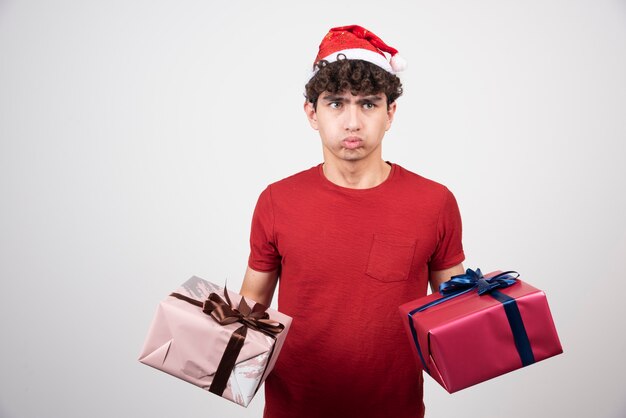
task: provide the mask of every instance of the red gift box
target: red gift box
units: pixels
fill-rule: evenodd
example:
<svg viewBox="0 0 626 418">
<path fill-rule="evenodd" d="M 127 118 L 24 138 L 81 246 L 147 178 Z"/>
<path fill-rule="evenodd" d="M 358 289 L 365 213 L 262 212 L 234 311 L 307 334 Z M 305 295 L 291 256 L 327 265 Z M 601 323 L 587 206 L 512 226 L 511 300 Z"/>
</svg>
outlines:
<svg viewBox="0 0 626 418">
<path fill-rule="evenodd" d="M 562 348 L 554 325 L 545 294 L 540 290 L 518 279 L 500 272 L 494 272 L 483 277 L 478 268 L 476 272 L 468 269 L 468 274 L 457 276 L 466 288 L 453 290 L 451 295 L 445 296 L 438 292 L 402 305 L 399 309 L 418 363 L 425 371 L 450 393 L 457 391 L 531 364 L 562 353 Z M 508 284 L 497 284 L 503 276 Z"/>
</svg>

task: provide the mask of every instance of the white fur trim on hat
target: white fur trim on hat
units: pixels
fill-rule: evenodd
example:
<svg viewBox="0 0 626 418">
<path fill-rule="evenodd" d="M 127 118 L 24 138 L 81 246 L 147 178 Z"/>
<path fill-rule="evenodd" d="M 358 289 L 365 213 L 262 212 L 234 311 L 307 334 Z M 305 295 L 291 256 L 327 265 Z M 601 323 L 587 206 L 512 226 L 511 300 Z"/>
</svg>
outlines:
<svg viewBox="0 0 626 418">
<path fill-rule="evenodd" d="M 395 74 L 394 70 L 387 59 L 383 55 L 366 49 L 358 48 L 346 49 L 335 52 L 321 59 L 331 63 L 337 61 L 339 55 L 344 55 L 348 59 L 358 59 L 370 62 L 393 74 Z M 310 73 L 309 78 L 310 79 L 315 75 L 318 70 L 316 66 L 315 69 Z"/>
</svg>

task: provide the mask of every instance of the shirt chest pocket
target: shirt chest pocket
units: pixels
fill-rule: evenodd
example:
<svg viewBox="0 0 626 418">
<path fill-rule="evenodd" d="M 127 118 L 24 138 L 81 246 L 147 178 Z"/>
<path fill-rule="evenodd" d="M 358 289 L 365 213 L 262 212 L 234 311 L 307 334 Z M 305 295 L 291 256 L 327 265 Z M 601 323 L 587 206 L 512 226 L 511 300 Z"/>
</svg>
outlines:
<svg viewBox="0 0 626 418">
<path fill-rule="evenodd" d="M 374 234 L 372 241 L 366 269 L 366 275 L 383 282 L 390 282 L 403 281 L 408 279 L 412 264 L 417 240 L 406 237 L 397 237 L 384 234 Z"/>
</svg>

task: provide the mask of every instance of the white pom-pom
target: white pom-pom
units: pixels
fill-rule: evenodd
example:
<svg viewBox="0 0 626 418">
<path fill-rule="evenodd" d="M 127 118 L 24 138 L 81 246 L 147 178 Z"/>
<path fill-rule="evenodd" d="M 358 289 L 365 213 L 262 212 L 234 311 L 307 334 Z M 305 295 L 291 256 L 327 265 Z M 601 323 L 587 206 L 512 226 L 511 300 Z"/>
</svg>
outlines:
<svg viewBox="0 0 626 418">
<path fill-rule="evenodd" d="M 400 54 L 396 54 L 391 57 L 390 63 L 392 68 L 394 72 L 401 72 L 405 70 L 406 70 L 408 64 L 407 64 L 406 60 L 399 55 Z"/>
</svg>

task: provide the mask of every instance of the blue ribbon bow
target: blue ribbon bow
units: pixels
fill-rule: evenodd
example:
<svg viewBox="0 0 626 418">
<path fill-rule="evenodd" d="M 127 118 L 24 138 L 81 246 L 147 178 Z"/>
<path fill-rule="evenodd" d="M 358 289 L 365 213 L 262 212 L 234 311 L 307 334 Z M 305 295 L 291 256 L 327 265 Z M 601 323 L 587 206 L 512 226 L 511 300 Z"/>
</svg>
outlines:
<svg viewBox="0 0 626 418">
<path fill-rule="evenodd" d="M 495 289 L 508 287 L 516 283 L 519 274 L 514 271 L 507 271 L 499 274 L 489 279 L 485 279 L 480 269 L 473 270 L 468 268 L 464 274 L 452 276 L 450 280 L 440 284 L 439 291 L 444 297 L 435 300 L 412 311 L 411 314 L 423 311 L 431 307 L 447 301 L 463 294 L 468 293 L 476 288 L 478 289 L 477 294 L 482 295 L 493 292 Z"/>
<path fill-rule="evenodd" d="M 478 288 L 478 294 L 481 295 L 490 292 L 494 289 L 508 287 L 515 283 L 519 275 L 516 271 L 507 271 L 499 274 L 489 279 L 485 279 L 479 267 L 477 270 L 467 269 L 465 274 L 452 276 L 450 280 L 439 285 L 439 292 L 444 295 L 452 294 L 464 290 Z"/>
<path fill-rule="evenodd" d="M 506 288 L 516 283 L 519 275 L 516 271 L 506 271 L 486 280 L 478 267 L 475 271 L 468 268 L 464 274 L 452 276 L 450 280 L 441 284 L 438 291 L 443 297 L 430 302 L 409 312 L 408 319 L 412 335 L 425 371 L 430 372 L 423 357 L 412 318 L 414 314 L 422 311 L 477 289 L 477 293 L 481 296 L 488 294 L 503 304 L 507 318 L 513 334 L 515 344 L 523 366 L 531 364 L 535 362 L 529 340 L 517 305 L 514 299 L 496 290 L 500 288 Z"/>
</svg>

